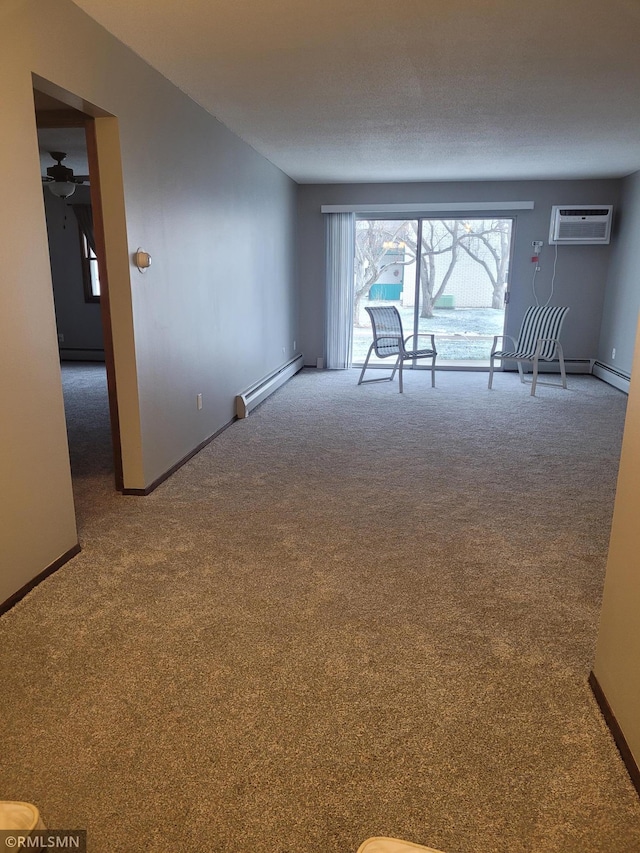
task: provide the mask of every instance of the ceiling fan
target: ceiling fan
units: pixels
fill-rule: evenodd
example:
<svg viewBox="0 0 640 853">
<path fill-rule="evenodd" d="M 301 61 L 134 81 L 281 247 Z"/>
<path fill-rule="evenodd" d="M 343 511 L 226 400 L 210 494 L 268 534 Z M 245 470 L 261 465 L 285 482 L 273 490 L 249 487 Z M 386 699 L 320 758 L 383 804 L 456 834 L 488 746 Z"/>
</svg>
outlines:
<svg viewBox="0 0 640 853">
<path fill-rule="evenodd" d="M 47 184 L 50 191 L 55 195 L 64 199 L 69 197 L 75 192 L 76 186 L 89 181 L 89 175 L 81 175 L 75 176 L 72 169 L 63 165 L 62 162 L 66 157 L 66 153 L 57 151 L 50 151 L 49 153 L 53 160 L 57 161 L 55 165 L 48 167 L 46 171 L 47 175 L 42 177 L 43 182 Z"/>
</svg>

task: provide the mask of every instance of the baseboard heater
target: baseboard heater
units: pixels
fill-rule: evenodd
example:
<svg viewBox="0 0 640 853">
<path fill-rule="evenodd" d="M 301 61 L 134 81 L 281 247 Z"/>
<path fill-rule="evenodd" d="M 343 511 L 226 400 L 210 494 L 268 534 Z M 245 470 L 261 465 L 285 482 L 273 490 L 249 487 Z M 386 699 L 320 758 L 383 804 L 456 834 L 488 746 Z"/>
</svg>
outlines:
<svg viewBox="0 0 640 853">
<path fill-rule="evenodd" d="M 284 384 L 293 376 L 303 368 L 303 355 L 299 354 L 275 370 L 240 394 L 236 396 L 236 414 L 239 419 L 246 418 L 253 409 Z"/>
<path fill-rule="evenodd" d="M 567 374 L 592 374 L 593 360 L 589 359 L 569 359 L 565 358 L 565 367 Z M 556 360 L 548 362 L 539 361 L 539 373 L 560 373 L 559 362 Z M 532 366 L 531 362 L 522 362 L 526 372 L 532 372 Z M 512 361 L 512 365 L 506 372 L 514 372 L 517 370 L 515 361 Z"/>
<path fill-rule="evenodd" d="M 616 369 L 602 362 L 596 361 L 592 370 L 593 375 L 624 392 L 629 394 L 630 375 Z"/>
<path fill-rule="evenodd" d="M 62 347 L 59 349 L 60 361 L 88 361 L 105 362 L 105 354 L 104 349 L 96 348 L 89 348 L 85 349 L 79 348 L 68 348 Z"/>
</svg>

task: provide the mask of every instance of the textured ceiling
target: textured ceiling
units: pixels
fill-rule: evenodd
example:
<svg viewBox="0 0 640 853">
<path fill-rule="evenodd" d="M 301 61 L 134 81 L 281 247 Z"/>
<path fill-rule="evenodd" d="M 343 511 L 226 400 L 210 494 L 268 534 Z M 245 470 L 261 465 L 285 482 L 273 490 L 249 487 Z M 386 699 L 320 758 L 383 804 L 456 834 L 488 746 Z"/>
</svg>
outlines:
<svg viewBox="0 0 640 853">
<path fill-rule="evenodd" d="M 640 0 L 407 0 L 399 5 L 383 0 L 136 0 L 75 0 L 76 4 L 280 168 L 299 182 L 523 179 L 621 176 L 640 169 Z"/>
</svg>

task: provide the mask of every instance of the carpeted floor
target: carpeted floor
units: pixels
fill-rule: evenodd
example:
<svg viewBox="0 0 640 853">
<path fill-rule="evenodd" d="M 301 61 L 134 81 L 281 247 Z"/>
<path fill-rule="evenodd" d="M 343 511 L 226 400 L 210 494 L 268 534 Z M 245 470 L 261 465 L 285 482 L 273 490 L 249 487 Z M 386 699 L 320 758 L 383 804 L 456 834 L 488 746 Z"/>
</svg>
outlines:
<svg viewBox="0 0 640 853">
<path fill-rule="evenodd" d="M 79 528 L 83 552 L 0 619 L 2 655 L 0 797 L 36 802 L 49 827 L 87 828 L 91 853 L 202 851 L 233 853 L 353 853 L 368 835 L 394 835 L 452 853 L 627 853 L 640 850 L 640 804 L 586 682 L 593 659 L 626 396 L 591 377 L 570 377 L 569 392 L 543 386 L 533 400 L 514 375 L 499 375 L 488 393 L 485 374 L 440 373 L 433 391 L 424 372 L 408 375 L 404 396 L 388 383 L 356 387 L 357 372 L 303 372 L 242 422 L 236 423 L 146 499 L 116 495 L 110 478 L 105 386 L 99 367 L 79 366 L 65 372 Z M 88 425 L 79 425 L 78 408 L 94 412 Z"/>
</svg>

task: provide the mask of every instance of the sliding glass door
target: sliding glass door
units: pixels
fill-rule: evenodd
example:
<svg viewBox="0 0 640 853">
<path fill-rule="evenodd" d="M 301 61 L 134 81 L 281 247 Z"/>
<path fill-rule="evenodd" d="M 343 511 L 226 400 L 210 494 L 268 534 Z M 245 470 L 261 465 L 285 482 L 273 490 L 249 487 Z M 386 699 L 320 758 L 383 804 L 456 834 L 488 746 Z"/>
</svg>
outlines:
<svg viewBox="0 0 640 853">
<path fill-rule="evenodd" d="M 354 366 L 363 362 L 372 338 L 365 305 L 395 305 L 401 313 L 405 335 L 418 332 L 435 332 L 439 363 L 464 366 L 480 366 L 488 363 L 493 336 L 503 333 L 511 247 L 512 219 L 424 219 L 407 220 L 360 219 L 356 223 L 353 359 Z"/>
<path fill-rule="evenodd" d="M 418 227 L 418 220 L 376 220 L 356 220 L 355 260 L 354 275 L 354 318 L 352 364 L 363 364 L 371 341 L 371 325 L 365 307 L 376 305 L 395 305 L 400 312 L 406 336 L 414 329 L 414 300 L 416 289 L 416 260 L 415 247 L 408 242 L 411 234 L 415 235 Z M 375 363 L 376 357 L 372 354 L 371 363 Z M 388 365 L 388 360 L 379 362 Z"/>
</svg>

